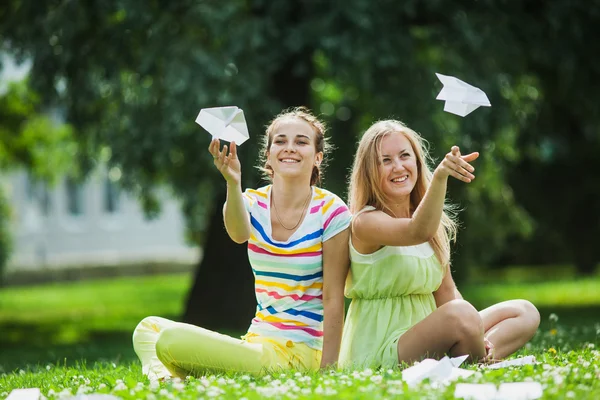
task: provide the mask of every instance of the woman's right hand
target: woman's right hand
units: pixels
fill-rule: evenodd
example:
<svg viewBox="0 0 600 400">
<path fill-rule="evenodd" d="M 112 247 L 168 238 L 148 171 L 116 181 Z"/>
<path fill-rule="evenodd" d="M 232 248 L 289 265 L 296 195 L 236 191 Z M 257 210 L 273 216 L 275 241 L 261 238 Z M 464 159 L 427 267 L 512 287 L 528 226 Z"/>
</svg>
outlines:
<svg viewBox="0 0 600 400">
<path fill-rule="evenodd" d="M 213 157 L 215 165 L 227 182 L 229 184 L 241 184 L 241 165 L 237 155 L 237 151 L 235 142 L 231 142 L 230 150 L 228 154 L 228 146 L 224 145 L 222 150 L 219 150 L 220 146 L 220 142 L 219 139 L 213 139 L 209 146 L 209 151 Z"/>
<path fill-rule="evenodd" d="M 458 146 L 453 146 L 450 153 L 447 154 L 434 172 L 434 177 L 445 179 L 449 176 L 453 176 L 455 178 L 468 183 L 472 181 L 475 177 L 473 174 L 475 168 L 469 164 L 469 163 L 479 157 L 479 153 L 477 152 L 462 156 Z"/>
</svg>

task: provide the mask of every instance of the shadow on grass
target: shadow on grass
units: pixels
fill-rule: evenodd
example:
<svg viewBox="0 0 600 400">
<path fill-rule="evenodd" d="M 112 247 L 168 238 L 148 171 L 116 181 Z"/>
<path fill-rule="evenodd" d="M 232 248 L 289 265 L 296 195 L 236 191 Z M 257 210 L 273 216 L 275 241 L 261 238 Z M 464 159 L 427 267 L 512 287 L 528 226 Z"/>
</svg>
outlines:
<svg viewBox="0 0 600 400">
<path fill-rule="evenodd" d="M 49 364 L 71 366 L 83 360 L 89 365 L 96 362 L 125 363 L 138 360 L 132 348 L 133 328 L 129 330 L 95 330 L 89 327 L 79 326 L 70 321 L 65 323 L 45 323 L 37 324 L 20 322 L 16 323 L 8 322 L 0 325 L 0 373 L 9 373 L 21 369 L 30 369 L 45 368 Z"/>
</svg>

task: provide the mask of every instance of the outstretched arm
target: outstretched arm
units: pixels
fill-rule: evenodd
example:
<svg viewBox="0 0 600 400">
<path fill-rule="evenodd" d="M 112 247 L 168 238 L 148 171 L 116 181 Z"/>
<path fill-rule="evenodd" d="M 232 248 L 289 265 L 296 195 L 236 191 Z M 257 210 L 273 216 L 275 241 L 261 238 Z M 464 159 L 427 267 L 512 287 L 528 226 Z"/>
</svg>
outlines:
<svg viewBox="0 0 600 400">
<path fill-rule="evenodd" d="M 224 146 L 222 151 L 219 150 L 219 139 L 213 139 L 209 146 L 209 150 L 213 157 L 215 165 L 227 182 L 227 197 L 223 209 L 223 216 L 226 229 L 231 239 L 237 243 L 244 243 L 250 238 L 250 226 L 249 215 L 245 208 L 241 186 L 241 165 L 237 156 L 237 150 L 235 142 L 231 142 L 231 146 L 229 154 L 227 145 Z"/>
<path fill-rule="evenodd" d="M 322 355 L 321 368 L 333 366 L 337 363 L 340 349 L 344 320 L 344 287 L 349 268 L 349 229 L 346 229 L 323 243 L 323 285 L 324 325 L 323 351 Z"/>
</svg>

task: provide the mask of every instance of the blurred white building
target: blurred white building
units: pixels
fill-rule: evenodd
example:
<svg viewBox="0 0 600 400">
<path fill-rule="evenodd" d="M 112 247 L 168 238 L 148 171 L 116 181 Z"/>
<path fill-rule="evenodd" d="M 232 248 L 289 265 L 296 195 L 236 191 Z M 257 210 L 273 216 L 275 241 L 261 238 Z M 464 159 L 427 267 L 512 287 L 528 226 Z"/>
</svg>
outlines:
<svg viewBox="0 0 600 400">
<path fill-rule="evenodd" d="M 178 202 L 165 193 L 160 216 L 152 221 L 146 220 L 138 201 L 118 189 L 119 170 L 116 176 L 101 168 L 93 172 L 84 184 L 80 185 L 69 179 L 63 179 L 55 186 L 50 188 L 44 183 L 31 181 L 26 171 L 0 176 L 0 180 L 13 210 L 12 227 L 14 246 L 12 255 L 5 270 L 5 273 L 34 271 L 74 267 L 153 263 L 195 263 L 199 258 L 199 249 L 186 244 L 184 237 L 185 222 L 181 214 Z M 9 54 L 0 52 L 0 96 L 6 92 L 9 82 L 23 80 L 31 69 L 31 62 L 26 61 L 18 66 Z"/>
<path fill-rule="evenodd" d="M 6 273 L 73 267 L 152 263 L 195 263 L 200 255 L 198 249 L 187 245 L 184 238 L 185 222 L 181 214 L 178 202 L 164 195 L 162 211 L 159 217 L 153 220 L 146 220 L 140 205 L 136 199 L 119 190 L 118 186 L 104 169 L 99 169 L 90 176 L 85 183 L 80 185 L 69 179 L 64 179 L 55 186 L 50 188 L 44 183 L 31 181 L 25 172 L 12 174 L 3 178 L 5 191 L 13 210 L 12 225 L 14 249 L 6 269 Z"/>
</svg>

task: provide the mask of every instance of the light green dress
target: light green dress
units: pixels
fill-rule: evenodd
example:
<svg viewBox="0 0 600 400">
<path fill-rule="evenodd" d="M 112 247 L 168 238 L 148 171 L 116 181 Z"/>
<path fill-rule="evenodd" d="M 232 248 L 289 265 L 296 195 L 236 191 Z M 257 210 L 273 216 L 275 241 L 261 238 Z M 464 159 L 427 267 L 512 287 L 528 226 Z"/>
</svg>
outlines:
<svg viewBox="0 0 600 400">
<path fill-rule="evenodd" d="M 433 312 L 436 308 L 433 292 L 439 288 L 443 278 L 443 271 L 429 243 L 405 247 L 386 246 L 371 254 L 358 253 L 350 240 L 350 250 L 351 268 L 346 285 L 345 295 L 352 299 L 346 318 L 339 361 L 340 366 L 360 368 L 371 367 L 381 367 L 389 368 L 398 365 L 397 345 L 399 337 L 414 325 Z M 375 209 L 370 207 L 363 211 Z"/>
</svg>

